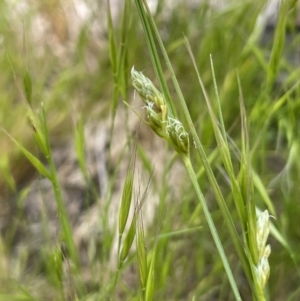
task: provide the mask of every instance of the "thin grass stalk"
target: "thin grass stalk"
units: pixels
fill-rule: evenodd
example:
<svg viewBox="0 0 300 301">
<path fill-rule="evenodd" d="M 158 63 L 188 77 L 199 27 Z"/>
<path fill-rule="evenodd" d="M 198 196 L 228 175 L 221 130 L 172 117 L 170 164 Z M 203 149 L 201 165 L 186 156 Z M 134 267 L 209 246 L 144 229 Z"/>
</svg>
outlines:
<svg viewBox="0 0 300 301">
<path fill-rule="evenodd" d="M 155 243 L 155 247 L 153 251 L 152 251 L 149 268 L 148 271 L 147 279 L 147 283 L 145 291 L 145 301 L 151 301 L 153 300 L 155 281 L 155 268 L 156 250 L 156 245 Z"/>
<path fill-rule="evenodd" d="M 75 148 L 78 161 L 81 172 L 87 185 L 89 185 L 89 181 L 88 170 L 86 163 L 85 156 L 85 146 L 84 127 L 84 123 L 82 117 L 81 115 L 75 125 Z"/>
<path fill-rule="evenodd" d="M 65 206 L 63 200 L 59 183 L 57 176 L 56 168 L 53 159 L 52 154 L 50 149 L 50 145 L 48 129 L 46 122 L 45 109 L 42 103 L 42 116 L 41 118 L 47 151 L 47 160 L 49 164 L 50 171 L 51 177 L 51 181 L 53 186 L 58 213 L 59 217 L 62 227 L 63 233 L 63 237 L 66 241 L 67 248 L 70 254 L 70 257 L 76 268 L 80 267 L 79 266 L 79 260 L 78 255 L 75 244 L 73 238 L 71 227 Z"/>
<path fill-rule="evenodd" d="M 204 96 L 213 125 L 215 135 L 218 145 L 222 159 L 230 179 L 231 187 L 237 211 L 239 215 L 240 221 L 243 228 L 243 232 L 246 233 L 247 231 L 247 218 L 245 208 L 245 206 L 241 192 L 235 176 L 229 148 L 225 128 L 222 116 L 221 125 L 221 131 L 219 127 L 219 123 L 216 118 L 214 114 L 213 110 L 200 75 L 198 70 L 196 64 L 192 51 L 189 44 L 188 40 L 186 40 L 186 44 L 196 72 L 199 83 L 203 92 Z M 218 95 L 217 89 L 216 90 L 219 115 L 223 116 L 222 115 L 221 107 L 220 102 Z M 214 82 L 216 86 L 215 77 Z M 213 76 L 214 78 L 214 71 Z M 213 64 L 212 67 L 213 70 Z"/>
<path fill-rule="evenodd" d="M 130 209 L 132 201 L 133 188 L 135 171 L 136 153 L 136 145 L 135 145 L 129 164 L 124 184 L 121 203 L 120 205 L 119 216 L 119 226 L 118 245 L 118 249 L 117 253 L 118 255 L 118 260 L 119 260 L 117 265 L 118 269 L 122 266 L 119 266 L 120 262 L 120 255 L 122 239 L 123 235 L 128 219 Z M 132 224 L 131 223 L 130 230 L 132 226 Z M 134 233 L 135 235 L 135 231 L 134 229 Z M 134 217 L 133 220 L 135 219 Z M 123 260 L 124 261 L 125 257 Z"/>
<path fill-rule="evenodd" d="M 121 269 L 124 261 L 128 255 L 130 249 L 134 239 L 136 232 L 136 213 L 134 215 L 127 233 L 124 240 L 122 250 L 121 248 L 124 231 L 127 223 L 130 209 L 132 201 L 133 185 L 134 177 L 135 166 L 136 154 L 136 148 L 135 148 L 131 157 L 126 176 L 123 189 L 122 198 L 119 211 L 118 237 L 117 262 L 117 267 L 116 271 L 110 292 L 110 294 L 113 296 L 109 299 L 113 300 L 113 298 Z"/>
<path fill-rule="evenodd" d="M 217 103 L 218 110 L 218 114 L 221 130 L 224 141 L 226 145 L 226 148 L 229 149 L 227 138 L 227 136 L 224 123 L 222 111 L 221 104 L 219 96 L 218 88 L 215 75 L 213 62 L 212 55 L 210 55 L 210 62 L 212 74 L 212 76 L 214 87 Z M 190 51 L 190 47 L 189 45 L 189 49 Z M 191 50 L 190 53 L 192 53 Z M 187 39 L 186 40 L 187 42 Z M 195 63 L 194 64 L 195 66 Z"/>
<path fill-rule="evenodd" d="M 127 94 L 128 88 L 127 76 L 128 70 L 128 61 L 127 40 L 128 36 L 127 32 L 129 19 L 130 4 L 130 0 L 125 0 L 124 7 L 122 17 L 122 25 L 121 40 L 120 49 L 117 53 L 116 46 L 116 41 L 115 41 L 113 24 L 110 7 L 110 2 L 111 1 L 107 0 L 107 10 L 108 28 L 109 48 L 110 60 L 113 72 L 114 83 L 114 87 L 112 101 L 111 117 L 110 136 L 111 137 L 113 136 L 115 121 L 116 114 L 118 107 L 118 102 L 120 92 L 126 102 L 128 98 Z M 127 133 L 128 131 L 128 114 L 126 109 L 126 121 Z M 109 158 L 111 155 L 111 148 L 109 151 Z"/>
<path fill-rule="evenodd" d="M 227 274 L 228 279 L 230 283 L 236 300 L 242 300 L 240 295 L 230 267 L 226 256 L 224 250 L 213 221 L 207 206 L 205 199 L 198 183 L 198 181 L 190 159 L 187 157 L 182 157 L 183 161 L 185 165 L 195 190 L 198 198 L 200 202 L 206 219 L 215 243 L 222 261 Z"/>
<path fill-rule="evenodd" d="M 123 244 L 121 249 L 122 238 L 119 235 L 118 242 L 118 250 L 117 267 L 116 271 L 114 275 L 111 287 L 109 289 L 110 298 L 109 300 L 113 301 L 117 284 L 119 279 L 122 267 L 124 262 L 128 256 L 130 250 L 136 235 L 136 224 L 137 214 L 134 214 L 134 216 L 131 222 L 129 229 L 126 234 L 125 238 L 123 240 Z"/>
<path fill-rule="evenodd" d="M 266 117 L 261 129 L 253 146 L 251 150 L 251 155 L 257 151 L 257 149 L 260 145 L 271 120 L 272 119 L 276 112 L 278 112 L 281 107 L 288 101 L 288 97 L 292 95 L 299 87 L 300 83 L 300 79 L 286 92 L 278 100 L 271 104 L 269 105 L 272 106 L 268 108 L 267 117 Z"/>
<path fill-rule="evenodd" d="M 150 26 L 151 22 L 151 18 L 148 19 L 147 15 L 144 12 L 143 3 L 139 0 L 135 0 L 136 6 L 137 7 L 141 22 L 143 27 L 146 34 L 146 41 L 149 48 L 149 52 L 153 67 L 155 71 L 156 76 L 157 76 L 160 87 L 163 92 L 166 101 L 170 110 L 171 110 L 170 115 L 173 117 L 177 117 L 175 108 L 172 100 L 170 94 L 167 84 L 165 80 L 164 76 L 160 62 L 154 39 L 151 33 L 151 28 Z"/>
<path fill-rule="evenodd" d="M 134 240 L 136 236 L 137 228 L 137 220 L 143 205 L 147 198 L 152 178 L 152 173 L 145 189 L 140 199 L 141 200 L 136 201 L 134 212 L 129 228 L 125 235 L 123 235 L 124 229 L 123 230 L 122 235 L 119 235 L 118 242 L 118 249 L 117 268 L 111 284 L 110 289 L 109 287 L 110 300 L 114 300 L 115 291 L 124 262 L 127 259 Z M 135 152 L 132 158 L 132 162 L 130 163 L 134 169 L 135 156 Z M 133 171 L 129 171 L 129 173 Z"/>
<path fill-rule="evenodd" d="M 87 188 L 88 186 L 89 188 L 85 195 L 85 199 L 84 201 L 86 205 L 90 205 L 90 197 L 93 197 L 94 200 L 98 199 L 99 195 L 97 188 L 91 180 L 86 161 L 85 150 L 86 142 L 85 144 L 84 126 L 84 122 L 82 116 L 80 116 L 75 125 L 75 148 L 76 154 L 80 169 L 84 179 Z M 104 187 L 100 185 L 99 184 L 101 193 L 104 191 Z"/>
<path fill-rule="evenodd" d="M 278 19 L 274 36 L 274 40 L 270 59 L 267 71 L 267 77 L 266 81 L 267 87 L 266 86 L 268 95 L 272 91 L 274 83 L 279 71 L 281 54 L 283 50 L 286 32 L 286 24 L 288 12 L 290 1 L 284 0 L 279 2 L 280 8 L 279 13 L 279 17 Z"/>
<path fill-rule="evenodd" d="M 0 126 L 0 128 L 15 144 L 18 148 L 41 175 L 50 180 L 51 180 L 51 174 L 49 171 L 38 158 L 31 153 L 22 145 L 8 133 L 5 129 Z"/>
<path fill-rule="evenodd" d="M 138 217 L 136 221 L 136 227 L 137 229 L 136 240 L 137 258 L 139 274 L 141 288 L 143 299 L 144 301 L 145 299 L 145 294 L 147 283 L 148 270 L 147 263 L 147 253 L 145 243 L 145 238 L 143 225 L 142 214 L 143 213 L 139 212 Z"/>
<path fill-rule="evenodd" d="M 242 140 L 241 163 L 240 173 L 241 179 L 241 190 L 246 207 L 247 213 L 247 222 L 248 232 L 247 230 L 248 244 L 254 261 L 256 265 L 258 260 L 256 237 L 257 228 L 256 227 L 256 219 L 255 202 L 253 199 L 253 179 L 251 167 L 251 159 L 249 142 L 249 138 L 247 126 L 247 119 L 244 105 L 244 101 L 239 76 L 237 76 L 239 91 L 240 112 L 241 118 L 241 134 Z"/>
<path fill-rule="evenodd" d="M 47 156 L 46 156 L 49 166 L 51 177 L 50 179 L 53 187 L 58 214 L 59 220 L 62 227 L 63 240 L 66 242 L 67 249 L 69 253 L 72 263 L 71 267 L 76 276 L 78 276 L 80 271 L 80 262 L 76 246 L 73 237 L 71 225 L 68 217 L 64 202 L 62 196 L 61 190 L 57 176 L 57 173 L 50 147 L 48 127 L 47 128 L 45 109 L 42 103 L 42 108 L 41 121 L 43 132 L 45 139 L 45 145 L 47 152 Z M 86 289 L 83 283 L 79 279 L 76 283 L 76 287 L 80 295 L 85 295 Z"/>
<path fill-rule="evenodd" d="M 118 66 L 117 73 L 119 76 L 118 82 L 119 88 L 124 102 L 128 102 L 128 70 L 129 72 L 128 63 L 128 35 L 129 37 L 128 30 L 129 20 L 130 16 L 131 4 L 131 0 L 124 0 L 124 7 L 122 17 L 122 22 L 121 29 L 122 27 L 121 36 L 121 40 L 120 49 L 118 57 Z M 131 139 L 130 135 L 129 122 L 128 109 L 129 108 L 125 107 L 125 122 L 128 142 L 130 146 Z"/>
<path fill-rule="evenodd" d="M 111 127 L 113 130 L 114 126 L 114 122 L 117 109 L 118 101 L 118 57 L 116 47 L 116 43 L 114 35 L 114 30 L 111 12 L 110 5 L 110 0 L 107 0 L 107 21 L 108 35 L 109 55 L 110 61 L 113 73 L 114 85 L 112 108 L 111 115 L 112 113 L 112 123 Z"/>
<path fill-rule="evenodd" d="M 218 143 L 220 150 L 221 156 L 224 150 L 225 153 L 222 157 L 227 167 L 228 172 L 232 184 L 233 194 L 234 196 L 238 196 L 238 200 L 236 204 L 236 208 L 241 213 L 239 214 L 244 229 L 247 229 L 246 224 L 247 226 L 244 210 L 243 211 L 244 206 L 236 180 L 234 177 L 234 174 L 231 160 L 230 155 L 228 148 L 227 138 L 223 138 L 221 134 L 214 116 L 200 76 L 198 71 L 196 67 L 196 63 L 193 56 L 190 46 L 186 39 L 186 44 L 195 68 L 196 73 L 205 97 L 214 126 L 215 133 Z M 211 179 L 213 184 L 214 182 L 213 188 L 217 190 L 215 192 L 220 209 L 225 203 L 224 211 L 221 210 L 224 215 L 226 223 L 232 238 L 234 244 L 242 263 L 242 265 L 249 281 L 251 287 L 252 278 L 248 263 L 242 246 L 238 238 L 238 234 L 232 220 L 229 212 L 219 188 L 215 178 L 210 167 L 210 163 L 206 164 L 207 160 L 204 160 L 203 163 L 205 169 L 208 174 L 211 173 Z M 206 156 L 202 147 L 201 146 L 200 152 L 201 158 Z M 221 127 L 223 134 L 225 131 L 225 137 L 227 136 L 225 130 L 224 123 Z M 220 103 L 218 104 L 219 110 L 219 114 L 222 115 Z M 218 197 L 220 198 L 218 202 Z"/>
<path fill-rule="evenodd" d="M 224 142 L 226 135 L 223 140 L 222 134 L 219 129 L 218 125 L 207 96 L 201 79 L 199 74 L 192 54 L 189 48 L 196 72 L 205 97 L 213 123 L 216 137 L 219 145 L 221 154 L 225 151 L 224 155 L 222 157 L 226 168 L 230 177 L 231 185 L 234 198 L 236 202 L 236 208 L 240 213 L 240 217 L 243 227 L 243 233 L 245 233 L 245 242 L 246 252 L 252 272 L 254 293 L 260 301 L 264 299 L 262 287 L 257 278 L 257 271 L 251 267 L 258 266 L 258 259 L 256 240 L 256 221 L 255 206 L 253 200 L 251 199 L 252 195 L 252 179 L 250 167 L 251 166 L 249 153 L 249 145 L 247 133 L 246 117 L 242 100 L 241 88 L 240 91 L 240 101 L 242 124 L 242 137 L 243 145 L 241 161 L 241 185 L 239 185 L 235 178 L 229 150 L 228 149 L 228 143 L 226 147 Z M 241 211 L 245 206 L 247 210 L 247 215 Z"/>
</svg>

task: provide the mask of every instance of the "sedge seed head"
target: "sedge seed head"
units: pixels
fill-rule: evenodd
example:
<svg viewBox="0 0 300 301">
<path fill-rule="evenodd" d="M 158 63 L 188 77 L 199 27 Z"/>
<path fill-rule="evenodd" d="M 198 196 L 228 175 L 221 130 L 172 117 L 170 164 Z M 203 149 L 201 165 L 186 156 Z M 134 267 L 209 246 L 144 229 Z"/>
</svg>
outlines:
<svg viewBox="0 0 300 301">
<path fill-rule="evenodd" d="M 136 71 L 133 66 L 131 72 L 132 84 L 144 102 L 145 103 L 151 102 L 155 104 L 157 108 L 161 108 L 161 107 L 166 105 L 164 98 L 162 94 L 153 84 L 150 79 L 145 76 L 140 72 Z"/>
<path fill-rule="evenodd" d="M 188 155 L 189 151 L 189 136 L 187 132 L 185 130 L 182 124 L 179 120 L 169 117 L 168 116 L 168 120 L 166 128 L 167 133 L 169 137 L 168 137 L 175 150 L 180 154 Z"/>
<path fill-rule="evenodd" d="M 161 137 L 167 140 L 171 144 L 175 151 L 181 155 L 185 156 L 189 155 L 189 136 L 182 124 L 179 120 L 172 118 L 168 116 L 168 107 L 162 93 L 156 89 L 152 82 L 140 72 L 136 71 L 133 66 L 131 71 L 132 83 L 135 89 L 139 94 L 142 99 L 146 105 L 145 107 L 147 111 L 147 117 L 149 125 L 156 134 Z"/>
<path fill-rule="evenodd" d="M 165 139 L 167 135 L 165 129 L 165 122 L 167 114 L 167 106 L 163 96 L 161 92 L 157 90 L 151 81 L 140 72 L 136 71 L 133 66 L 131 71 L 132 83 L 135 89 L 139 94 L 141 98 L 145 104 L 145 107 L 147 111 L 147 120 L 152 130 L 159 136 Z"/>
<path fill-rule="evenodd" d="M 166 133 L 164 129 L 164 124 L 162 119 L 161 114 L 157 113 L 153 108 L 153 103 L 149 103 L 149 101 L 146 106 L 147 113 L 147 117 L 149 125 L 154 132 L 159 136 L 163 138 L 167 137 L 166 136 Z"/>
</svg>

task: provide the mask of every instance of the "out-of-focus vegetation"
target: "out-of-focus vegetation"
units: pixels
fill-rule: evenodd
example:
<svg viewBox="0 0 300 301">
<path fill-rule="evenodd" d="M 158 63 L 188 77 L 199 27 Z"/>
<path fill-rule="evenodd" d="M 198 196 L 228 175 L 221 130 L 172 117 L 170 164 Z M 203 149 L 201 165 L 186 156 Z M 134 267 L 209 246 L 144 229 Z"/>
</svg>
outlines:
<svg viewBox="0 0 300 301">
<path fill-rule="evenodd" d="M 161 89 L 165 78 L 178 118 L 190 135 L 190 158 L 220 240 L 233 274 L 235 284 L 243 300 L 299 300 L 300 229 L 298 223 L 300 216 L 300 165 L 299 161 L 300 147 L 299 125 L 300 111 L 298 28 L 297 1 L 282 1 L 277 20 L 272 26 L 266 26 L 267 20 L 261 19 L 266 1 L 230 1 L 225 5 L 213 6 L 205 1 L 177 1 L 170 6 L 166 1 L 159 1 L 153 10 L 152 15 L 174 70 L 173 75 L 156 41 L 162 73 L 155 73 L 151 58 L 156 53 L 149 46 L 137 7 L 144 1 L 124 1 L 110 6 L 104 1 L 81 0 L 81 5 L 70 0 L 42 1 L 25 1 L 3 1 L 0 5 L 0 122 L 1 126 L 0 139 L 0 207 L 0 271 L 0 300 L 235 300 L 234 295 L 192 185 L 182 174 L 177 174 L 181 196 L 173 198 L 171 185 L 167 183 L 171 166 L 181 160 L 175 156 L 167 156 L 159 162 L 152 162 L 143 146 L 138 144 L 135 151 L 126 113 L 122 135 L 128 136 L 128 151 L 133 153 L 124 182 L 123 196 L 120 201 L 120 213 L 115 212 L 116 230 L 120 235 L 117 253 L 112 252 L 115 229 L 107 226 L 111 217 L 105 207 L 99 208 L 102 230 L 101 243 L 87 255 L 87 263 L 82 263 L 72 236 L 72 228 L 65 209 L 51 151 L 75 132 L 78 160 L 85 180 L 89 182 L 89 172 L 85 166 L 83 126 L 93 121 L 108 121 L 110 128 L 111 141 L 117 134 L 114 128 L 120 109 L 130 110 L 134 97 L 130 74 L 131 67 L 144 72 Z M 180 97 L 171 80 L 175 73 L 198 135 L 242 243 L 249 234 L 243 230 L 252 228 L 249 224 L 243 226 L 236 208 L 236 191 L 231 190 L 236 180 L 242 196 L 258 210 L 267 210 L 272 217 L 268 243 L 272 246 L 269 258 L 270 274 L 262 296 L 258 297 L 237 253 L 207 173 L 195 149 L 186 115 L 180 104 Z M 46 242 L 35 252 L 40 264 L 31 266 L 27 251 L 18 249 L 17 227 L 25 227 L 22 199 L 36 171 L 50 181 L 55 192 L 53 199 L 57 206 L 60 228 L 56 247 Z M 144 230 L 141 208 L 147 197 L 132 195 L 134 171 L 136 156 L 143 162 L 145 172 L 153 169 L 151 189 L 160 197 L 152 222 Z M 228 172 L 216 130 L 221 129 L 221 137 L 228 140 L 224 151 L 230 154 L 232 162 L 232 173 Z M 195 67 L 199 70 L 208 98 L 219 121 L 213 118 L 197 78 Z M 104 197 L 110 200 L 118 168 L 109 171 L 108 192 Z M 159 163 L 164 175 L 161 180 L 156 179 L 155 167 Z M 222 113 L 219 115 L 214 80 L 217 84 Z M 136 210 L 131 222 L 126 214 L 130 206 Z M 196 65 L 192 61 L 185 38 L 189 41 Z M 136 249 L 129 251 L 133 237 L 137 237 Z M 90 192 L 97 199 L 97 186 Z M 85 10 L 88 17 L 77 16 Z M 47 229 L 47 216 L 42 222 Z M 156 78 L 156 74 L 163 74 L 163 78 Z M 215 72 L 211 69 L 211 56 Z"/>
</svg>

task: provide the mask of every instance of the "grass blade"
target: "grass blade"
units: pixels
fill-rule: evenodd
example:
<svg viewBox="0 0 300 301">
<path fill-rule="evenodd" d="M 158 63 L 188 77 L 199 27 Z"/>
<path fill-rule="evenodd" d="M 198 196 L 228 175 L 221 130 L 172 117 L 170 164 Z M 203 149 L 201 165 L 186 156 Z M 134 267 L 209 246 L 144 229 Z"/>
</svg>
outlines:
<svg viewBox="0 0 300 301">
<path fill-rule="evenodd" d="M 50 173 L 45 167 L 40 160 L 31 153 L 15 139 L 8 133 L 5 129 L 1 128 L 4 133 L 13 141 L 18 148 L 26 157 L 36 169 L 38 172 L 47 178 L 51 180 L 51 175 Z"/>
</svg>

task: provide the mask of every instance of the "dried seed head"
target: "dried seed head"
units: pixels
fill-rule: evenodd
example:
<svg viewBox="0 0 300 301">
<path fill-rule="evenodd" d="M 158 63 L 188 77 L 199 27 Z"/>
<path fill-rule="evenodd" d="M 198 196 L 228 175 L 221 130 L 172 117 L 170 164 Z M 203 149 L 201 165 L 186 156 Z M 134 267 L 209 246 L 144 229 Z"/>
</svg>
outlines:
<svg viewBox="0 0 300 301">
<path fill-rule="evenodd" d="M 175 150 L 180 154 L 188 155 L 189 153 L 189 136 L 187 132 L 185 130 L 182 124 L 179 120 L 169 117 L 168 116 L 168 120 L 166 128 L 167 133 L 169 137 L 168 138 Z"/>
</svg>

